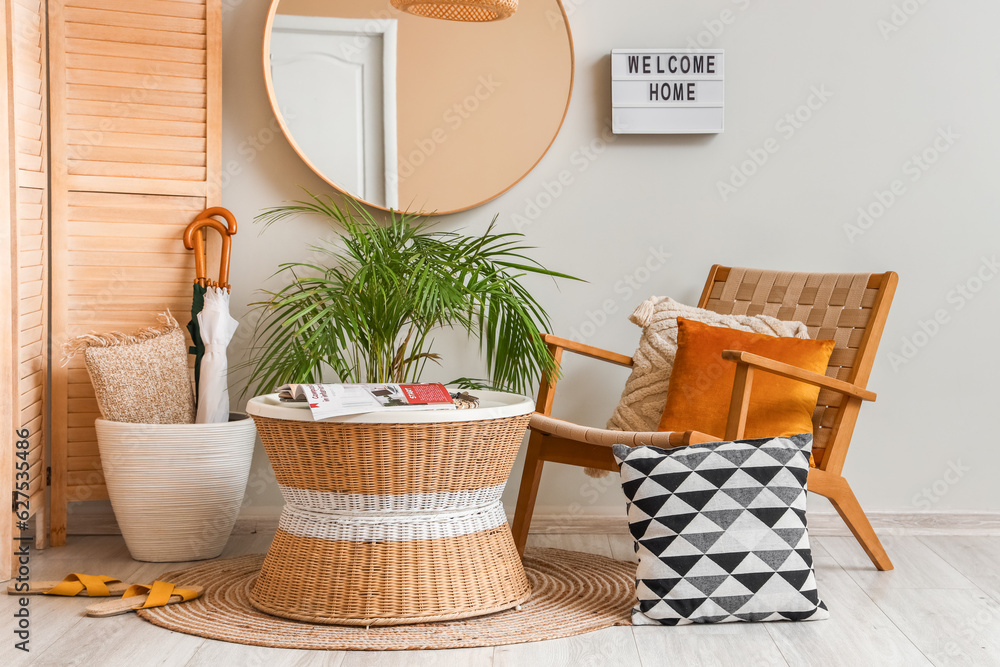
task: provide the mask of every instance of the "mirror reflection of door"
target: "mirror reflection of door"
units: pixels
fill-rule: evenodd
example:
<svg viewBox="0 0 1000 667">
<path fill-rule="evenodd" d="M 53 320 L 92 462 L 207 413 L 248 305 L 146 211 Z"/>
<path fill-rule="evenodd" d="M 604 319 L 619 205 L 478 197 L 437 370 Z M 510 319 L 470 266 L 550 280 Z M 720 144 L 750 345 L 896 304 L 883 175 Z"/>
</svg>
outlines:
<svg viewBox="0 0 1000 667">
<path fill-rule="evenodd" d="M 285 122 L 296 143 L 309 147 L 308 157 L 316 169 L 362 199 L 387 208 L 398 208 L 396 125 L 396 20 L 371 20 L 279 15 L 275 17 L 271 38 L 271 66 L 275 97 Z"/>
<path fill-rule="evenodd" d="M 500 22 L 474 23 L 434 19 L 395 10 L 387 0 L 272 0 L 264 35 L 264 75 L 272 107 L 290 144 L 310 168 L 332 186 L 383 210 L 389 206 L 359 189 L 357 169 L 347 178 L 320 166 L 318 156 L 329 152 L 312 145 L 314 115 L 288 120 L 282 97 L 294 96 L 301 85 L 314 95 L 317 77 L 285 81 L 286 66 L 276 66 L 287 58 L 278 27 L 298 19 L 307 28 L 323 25 L 327 19 L 360 21 L 367 30 L 385 20 L 396 26 L 396 58 L 383 57 L 383 65 L 395 64 L 394 106 L 396 152 L 383 161 L 388 171 L 396 169 L 396 197 L 405 212 L 433 214 L 451 213 L 480 205 L 507 191 L 539 163 L 560 130 L 571 96 L 574 72 L 572 38 L 561 0 L 534 0 L 522 2 L 513 16 Z M 300 33 L 295 33 L 291 47 L 308 51 Z M 367 118 L 346 118 L 345 126 L 358 128 Z M 318 114 L 321 125 L 330 126 L 329 114 Z M 355 140 L 346 129 L 337 142 Z M 322 108 L 319 101 L 306 106 Z M 335 130 L 324 126 L 320 134 Z"/>
</svg>

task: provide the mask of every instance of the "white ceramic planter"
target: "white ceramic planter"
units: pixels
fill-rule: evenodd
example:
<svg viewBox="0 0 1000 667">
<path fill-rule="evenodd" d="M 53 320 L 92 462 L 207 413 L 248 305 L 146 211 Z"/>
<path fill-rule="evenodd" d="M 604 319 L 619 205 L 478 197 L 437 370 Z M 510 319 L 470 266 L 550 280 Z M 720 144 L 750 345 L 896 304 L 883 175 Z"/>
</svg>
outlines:
<svg viewBox="0 0 1000 667">
<path fill-rule="evenodd" d="M 95 424 L 103 469 L 112 506 L 128 548 L 134 560 L 156 562 L 184 561 L 214 558 L 221 554 L 235 523 L 247 484 L 256 434 L 253 420 L 243 414 L 232 413 L 228 423 L 204 424 L 143 424 L 116 422 L 98 419 Z"/>
</svg>

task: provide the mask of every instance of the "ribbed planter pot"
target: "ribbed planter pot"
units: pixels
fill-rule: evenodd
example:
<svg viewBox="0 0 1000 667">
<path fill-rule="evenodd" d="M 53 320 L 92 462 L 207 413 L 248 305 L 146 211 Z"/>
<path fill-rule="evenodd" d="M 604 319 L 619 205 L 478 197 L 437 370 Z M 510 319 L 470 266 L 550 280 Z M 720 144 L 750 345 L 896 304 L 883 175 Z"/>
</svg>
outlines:
<svg viewBox="0 0 1000 667">
<path fill-rule="evenodd" d="M 232 413 L 228 423 L 204 424 L 143 424 L 116 422 L 98 419 L 95 424 L 102 465 L 111 503 L 129 551 L 135 560 L 155 562 L 187 561 L 214 558 L 221 554 L 235 523 L 247 484 L 256 434 L 253 420 L 242 414 Z"/>
</svg>

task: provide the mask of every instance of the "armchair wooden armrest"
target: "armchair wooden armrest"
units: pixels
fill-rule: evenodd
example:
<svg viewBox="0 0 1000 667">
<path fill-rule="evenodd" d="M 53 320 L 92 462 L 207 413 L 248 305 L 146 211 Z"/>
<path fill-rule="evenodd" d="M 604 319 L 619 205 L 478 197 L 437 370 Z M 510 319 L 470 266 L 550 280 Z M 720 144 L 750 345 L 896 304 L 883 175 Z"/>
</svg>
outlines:
<svg viewBox="0 0 1000 667">
<path fill-rule="evenodd" d="M 551 348 L 555 347 L 588 357 L 627 367 L 632 367 L 633 361 L 631 357 L 606 350 L 549 334 L 543 334 L 543 341 Z"/>
<path fill-rule="evenodd" d="M 759 370 L 835 391 L 856 400 L 876 401 L 876 393 L 854 384 L 800 368 L 796 366 L 744 351 L 726 350 L 721 353 L 724 359 L 735 362 L 737 366 L 727 424 L 725 440 L 736 440 L 744 437 L 745 426 L 754 371 Z"/>
<path fill-rule="evenodd" d="M 741 364 L 746 364 L 773 374 L 815 385 L 864 400 L 875 401 L 878 394 L 857 385 L 810 371 L 782 362 L 744 351 L 725 350 L 722 354 L 722 358 Z"/>
<path fill-rule="evenodd" d="M 587 357 L 627 367 L 632 367 L 633 361 L 631 357 L 549 334 L 543 332 L 542 339 L 547 346 L 555 362 L 557 371 L 561 363 L 562 354 L 564 350 Z M 536 405 L 536 411 L 543 415 L 550 415 L 552 408 L 557 379 L 555 375 L 551 376 L 542 375 Z"/>
</svg>

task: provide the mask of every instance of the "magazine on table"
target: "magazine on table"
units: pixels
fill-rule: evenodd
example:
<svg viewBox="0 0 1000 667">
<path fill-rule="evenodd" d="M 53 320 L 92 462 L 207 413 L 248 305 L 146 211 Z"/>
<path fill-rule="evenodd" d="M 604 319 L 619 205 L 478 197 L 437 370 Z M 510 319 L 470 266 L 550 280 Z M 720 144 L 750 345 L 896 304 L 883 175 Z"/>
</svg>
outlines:
<svg viewBox="0 0 1000 667">
<path fill-rule="evenodd" d="M 307 403 L 315 420 L 347 415 L 398 410 L 428 410 L 457 409 L 447 388 L 441 384 L 287 384 L 278 388 L 279 399 L 284 402 Z"/>
</svg>

